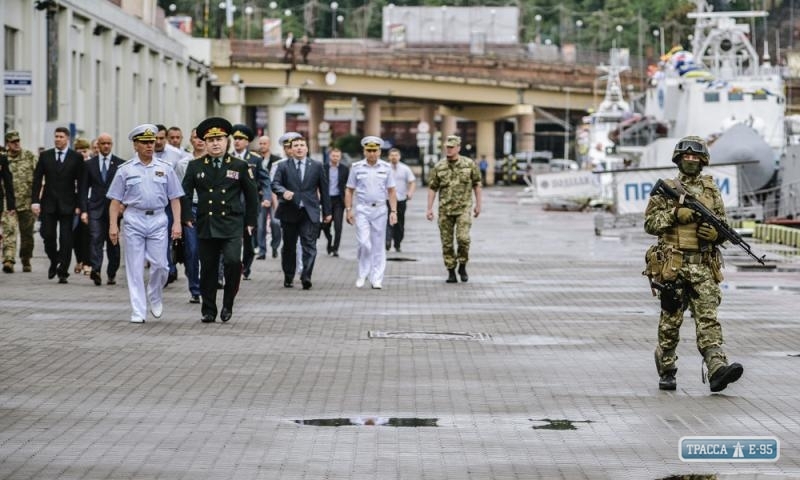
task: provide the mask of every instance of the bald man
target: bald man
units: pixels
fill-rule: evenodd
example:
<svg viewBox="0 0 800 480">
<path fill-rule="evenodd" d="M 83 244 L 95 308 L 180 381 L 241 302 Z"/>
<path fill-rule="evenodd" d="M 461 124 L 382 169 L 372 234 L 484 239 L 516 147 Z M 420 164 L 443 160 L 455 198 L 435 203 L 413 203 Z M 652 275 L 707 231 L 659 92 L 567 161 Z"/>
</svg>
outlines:
<svg viewBox="0 0 800 480">
<path fill-rule="evenodd" d="M 109 208 L 110 200 L 105 196 L 119 165 L 125 163 L 123 159 L 111 153 L 113 146 L 112 137 L 107 133 L 102 133 L 97 137 L 98 155 L 87 160 L 81 185 L 81 220 L 89 226 L 90 243 L 89 258 L 92 270 L 91 278 L 98 287 L 102 284 L 101 269 L 103 261 L 103 248 L 105 244 L 108 259 L 107 270 L 107 283 L 113 286 L 116 282 L 115 277 L 120 265 L 120 249 L 119 244 L 113 244 L 109 237 Z"/>
</svg>

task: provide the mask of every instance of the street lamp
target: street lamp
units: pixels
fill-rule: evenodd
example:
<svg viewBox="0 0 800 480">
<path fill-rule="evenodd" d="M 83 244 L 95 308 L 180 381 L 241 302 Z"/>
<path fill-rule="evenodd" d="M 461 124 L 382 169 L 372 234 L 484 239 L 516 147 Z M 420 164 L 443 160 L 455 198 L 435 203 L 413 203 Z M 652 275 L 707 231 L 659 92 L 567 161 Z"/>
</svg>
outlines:
<svg viewBox="0 0 800 480">
<path fill-rule="evenodd" d="M 583 21 L 581 19 L 577 19 L 575 22 L 576 30 L 577 41 L 576 42 L 577 45 L 580 45 L 581 30 L 584 25 Z"/>
<path fill-rule="evenodd" d="M 615 29 L 617 33 L 617 37 L 615 41 L 615 43 L 618 45 L 614 45 L 615 49 L 621 43 L 620 40 L 620 36 L 623 30 L 623 26 L 621 25 L 616 25 Z"/>
<path fill-rule="evenodd" d="M 339 6 L 338 2 L 334 1 L 330 3 L 331 15 L 331 19 L 332 37 L 337 38 L 336 12 Z"/>
<path fill-rule="evenodd" d="M 254 7 L 247 5 L 244 10 L 244 13 L 246 17 L 246 25 L 245 23 L 246 31 L 246 39 L 249 40 L 250 38 L 250 25 L 252 16 L 254 12 Z"/>
<path fill-rule="evenodd" d="M 660 52 L 659 59 L 664 56 L 665 52 L 664 40 L 663 27 L 658 27 L 660 28 L 653 29 L 652 33 L 656 40 L 656 42 L 659 42 Z"/>
<path fill-rule="evenodd" d="M 536 23 L 535 42 L 537 44 L 539 44 L 541 40 L 540 33 L 542 17 L 540 14 L 536 14 L 534 18 Z"/>
</svg>

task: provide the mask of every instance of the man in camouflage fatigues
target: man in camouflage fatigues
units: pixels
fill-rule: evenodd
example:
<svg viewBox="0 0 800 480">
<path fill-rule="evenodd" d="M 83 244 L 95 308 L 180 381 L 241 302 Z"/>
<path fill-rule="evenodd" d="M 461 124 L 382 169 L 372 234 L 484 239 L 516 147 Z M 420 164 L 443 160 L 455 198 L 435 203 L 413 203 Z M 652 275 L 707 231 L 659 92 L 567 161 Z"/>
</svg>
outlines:
<svg viewBox="0 0 800 480">
<path fill-rule="evenodd" d="M 3 270 L 7 273 L 13 273 L 17 247 L 16 235 L 18 230 L 20 234 L 20 256 L 24 272 L 31 272 L 30 260 L 33 253 L 34 240 L 33 233 L 35 217 L 31 209 L 31 192 L 33 177 L 37 159 L 32 152 L 21 148 L 19 132 L 15 131 L 8 131 L 5 136 L 9 165 L 13 178 L 15 197 L 17 210 L 15 215 L 5 211 L 2 215 L 2 225 L 4 234 L 3 251 Z"/>
<path fill-rule="evenodd" d="M 660 284 L 661 311 L 658 332 L 658 345 L 655 352 L 655 362 L 660 379 L 658 387 L 662 390 L 676 390 L 676 352 L 684 311 L 689 307 L 696 324 L 696 344 L 708 369 L 707 375 L 712 393 L 720 391 L 741 376 L 744 367 L 737 363 L 729 364 L 722 349 L 723 341 L 722 329 L 717 317 L 717 309 L 721 299 L 721 255 L 716 245 L 724 241 L 714 227 L 702 221 L 692 209 L 662 195 L 652 195 L 645 213 L 644 229 L 647 233 L 658 236 L 656 269 L 652 267 L 648 258 L 648 272 L 655 270 Z M 727 223 L 721 194 L 712 177 L 700 174 L 703 166 L 709 164 L 709 155 L 705 142 L 700 137 L 688 136 L 678 142 L 673 153 L 673 162 L 677 164 L 680 171 L 678 178 L 664 181 L 671 187 L 690 195 L 702 203 L 721 220 Z"/>
<path fill-rule="evenodd" d="M 478 167 L 472 159 L 459 155 L 461 140 L 457 135 L 449 135 L 445 141 L 446 157 L 435 165 L 429 175 L 429 186 L 426 217 L 430 221 L 434 219 L 433 204 L 437 191 L 439 195 L 439 226 L 444 262 L 448 272 L 447 283 L 457 283 L 455 271 L 457 264 L 460 278 L 463 283 L 468 281 L 466 266 L 469 259 L 470 238 L 469 234 L 472 221 L 471 214 L 478 218 L 481 208 L 481 177 Z M 475 195 L 474 207 L 471 211 L 473 190 Z M 458 246 L 457 254 L 454 246 L 454 233 Z"/>
</svg>

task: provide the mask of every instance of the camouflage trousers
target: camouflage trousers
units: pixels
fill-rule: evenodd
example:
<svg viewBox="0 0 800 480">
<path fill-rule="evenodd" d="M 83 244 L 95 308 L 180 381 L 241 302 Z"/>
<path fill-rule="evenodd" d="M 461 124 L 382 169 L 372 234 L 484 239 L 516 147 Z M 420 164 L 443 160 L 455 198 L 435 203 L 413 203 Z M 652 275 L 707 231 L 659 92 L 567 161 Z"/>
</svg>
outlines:
<svg viewBox="0 0 800 480">
<path fill-rule="evenodd" d="M 15 262 L 17 247 L 17 234 L 19 231 L 20 237 L 20 245 L 19 256 L 23 261 L 23 265 L 28 264 L 33 252 L 34 245 L 33 234 L 35 219 L 34 213 L 27 209 L 20 209 L 15 212 L 15 215 L 11 215 L 7 212 L 3 212 L 2 217 L 3 239 L 3 262 L 8 261 Z"/>
<path fill-rule="evenodd" d="M 671 370 L 677 370 L 676 364 L 678 357 L 676 351 L 679 342 L 680 330 L 687 306 L 695 320 L 696 332 L 696 346 L 708 367 L 708 379 L 720 368 L 728 364 L 727 358 L 722 349 L 723 341 L 722 328 L 717 319 L 717 310 L 721 300 L 721 291 L 709 266 L 700 264 L 689 264 L 682 267 L 679 274 L 679 279 L 683 279 L 685 287 L 683 293 L 683 305 L 673 313 L 661 309 L 658 331 L 658 346 L 655 353 L 655 362 L 659 376 Z"/>
<path fill-rule="evenodd" d="M 456 268 L 457 264 L 465 264 L 469 261 L 470 231 L 472 220 L 471 212 L 468 210 L 463 213 L 455 215 L 440 215 L 438 222 L 442 247 L 444 263 L 447 269 L 452 269 Z M 454 245 L 457 241 L 457 253 Z"/>
</svg>

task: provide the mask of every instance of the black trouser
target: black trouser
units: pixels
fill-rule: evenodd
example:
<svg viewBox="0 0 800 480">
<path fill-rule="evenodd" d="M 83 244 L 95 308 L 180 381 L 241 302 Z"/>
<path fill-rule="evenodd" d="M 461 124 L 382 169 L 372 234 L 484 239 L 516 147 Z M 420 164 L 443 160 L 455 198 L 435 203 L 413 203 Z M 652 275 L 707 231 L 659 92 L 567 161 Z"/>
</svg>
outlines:
<svg viewBox="0 0 800 480">
<path fill-rule="evenodd" d="M 248 232 L 247 226 L 245 226 L 242 239 L 243 244 L 242 259 L 242 264 L 243 272 L 249 274 L 255 257 L 254 248 L 254 236 L 249 233 Z"/>
<path fill-rule="evenodd" d="M 231 238 L 198 238 L 198 244 L 200 263 L 200 287 L 202 298 L 202 314 L 216 316 L 217 312 L 216 299 L 218 287 L 218 277 L 220 254 L 223 258 L 225 283 L 224 283 L 223 306 L 232 311 L 234 300 L 239 288 L 242 268 L 241 258 L 242 244 L 242 237 L 235 237 Z"/>
<path fill-rule="evenodd" d="M 75 227 L 72 234 L 73 238 L 73 249 L 75 256 L 76 263 L 86 265 L 90 264 L 91 257 L 90 240 L 90 233 L 88 225 L 79 220 L 77 222 L 73 220 L 73 224 Z"/>
<path fill-rule="evenodd" d="M 96 212 L 90 212 L 89 217 L 90 249 L 90 262 L 93 272 L 100 272 L 103 261 L 103 250 L 104 244 L 107 253 L 108 259 L 107 273 L 108 277 L 114 277 L 119 269 L 120 263 L 120 247 L 118 242 L 116 245 L 112 244 L 108 234 L 109 230 L 109 219 L 108 214 L 92 215 Z"/>
<path fill-rule="evenodd" d="M 344 205 L 342 195 L 330 196 L 332 211 L 332 221 L 328 223 L 323 224 L 322 229 L 328 244 L 328 253 L 338 252 L 341 238 L 344 212 Z M 331 233 L 331 227 L 333 227 L 334 233 Z"/>
<path fill-rule="evenodd" d="M 302 281 L 310 281 L 314 266 L 316 255 L 316 242 L 319 236 L 319 225 L 312 222 L 305 211 L 302 212 L 302 219 L 297 222 L 291 222 L 285 221 L 281 222 L 283 237 L 283 243 L 281 257 L 282 268 L 286 278 L 293 279 L 296 271 L 296 251 L 297 239 L 300 238 L 302 250 L 302 258 L 303 268 L 300 277 Z"/>
<path fill-rule="evenodd" d="M 387 216 L 386 243 L 387 248 L 390 248 L 393 241 L 395 248 L 399 248 L 404 237 L 404 227 L 406 207 L 406 200 L 397 200 L 397 222 L 394 226 L 390 225 Z M 391 207 L 387 200 L 387 205 L 391 212 Z"/>
<path fill-rule="evenodd" d="M 41 226 L 44 243 L 45 251 L 51 263 L 58 265 L 57 273 L 60 277 L 64 277 L 68 276 L 71 259 L 73 242 L 73 224 L 74 214 L 45 213 L 43 217 Z"/>
</svg>

